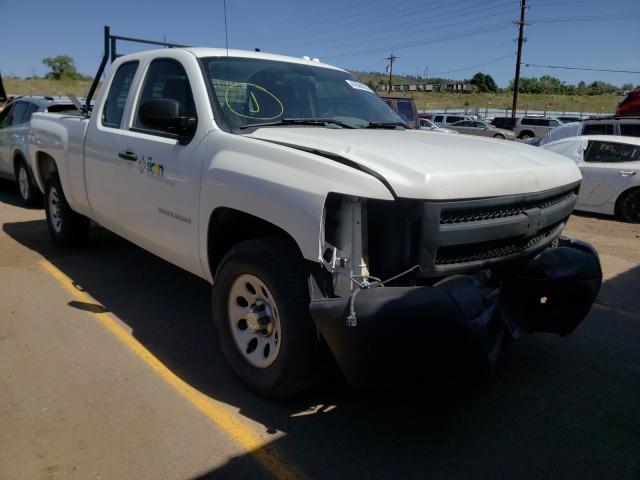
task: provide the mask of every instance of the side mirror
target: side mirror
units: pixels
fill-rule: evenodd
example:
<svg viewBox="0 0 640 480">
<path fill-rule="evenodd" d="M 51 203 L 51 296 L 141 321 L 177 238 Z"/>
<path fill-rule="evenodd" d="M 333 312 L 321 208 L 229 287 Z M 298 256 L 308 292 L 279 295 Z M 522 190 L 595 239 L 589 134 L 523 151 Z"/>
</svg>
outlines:
<svg viewBox="0 0 640 480">
<path fill-rule="evenodd" d="M 167 99 L 166 98 L 149 100 L 143 103 L 140 108 L 140 121 L 145 127 L 177 134 L 186 137 L 191 136 L 194 132 L 197 125 L 197 119 L 193 117 L 181 116 L 181 106 L 179 102 L 173 99 Z"/>
</svg>

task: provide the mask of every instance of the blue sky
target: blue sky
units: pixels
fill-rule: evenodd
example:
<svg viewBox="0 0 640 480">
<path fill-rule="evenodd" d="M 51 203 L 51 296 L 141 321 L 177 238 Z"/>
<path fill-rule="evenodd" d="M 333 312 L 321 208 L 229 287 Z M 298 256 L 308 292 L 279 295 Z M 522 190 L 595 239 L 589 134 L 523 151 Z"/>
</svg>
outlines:
<svg viewBox="0 0 640 480">
<path fill-rule="evenodd" d="M 392 52 L 398 56 L 393 71 L 408 74 L 428 72 L 450 78 L 468 78 L 478 71 L 489 73 L 504 87 L 513 76 L 516 28 L 511 22 L 519 16 L 519 0 L 324 0 L 320 2 L 301 0 L 227 0 L 229 46 L 233 48 L 254 49 L 297 56 L 308 55 L 318 57 L 323 61 L 354 70 L 384 71 L 387 55 Z M 225 46 L 223 0 L 157 1 L 1 0 L 2 24 L 0 31 L 0 71 L 5 75 L 31 76 L 34 71 L 41 76 L 47 71 L 40 61 L 45 57 L 63 54 L 72 55 L 80 72 L 94 74 L 102 53 L 102 26 L 110 25 L 114 34 L 158 39 L 200 46 Z M 527 35 L 522 61 L 544 65 L 557 65 L 640 71 L 640 0 L 529 0 Z M 630 74 L 578 71 L 523 67 L 523 76 L 555 75 L 568 83 L 601 79 L 618 85 L 628 82 L 640 85 L 640 74 Z"/>
</svg>

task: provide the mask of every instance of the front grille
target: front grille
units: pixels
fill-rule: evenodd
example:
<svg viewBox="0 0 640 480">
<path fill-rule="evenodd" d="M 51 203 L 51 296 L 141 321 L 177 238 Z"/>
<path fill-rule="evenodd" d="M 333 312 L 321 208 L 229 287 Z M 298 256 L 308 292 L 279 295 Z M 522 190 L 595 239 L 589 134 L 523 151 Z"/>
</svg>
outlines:
<svg viewBox="0 0 640 480">
<path fill-rule="evenodd" d="M 506 257 L 533 249 L 547 240 L 553 237 L 561 231 L 565 223 L 564 221 L 555 224 L 540 231 L 536 234 L 527 238 L 511 238 L 495 241 L 471 244 L 450 246 L 446 246 L 438 248 L 435 260 L 435 265 L 445 265 L 462 264 Z"/>
<path fill-rule="evenodd" d="M 444 210 L 441 215 L 440 220 L 440 224 L 444 225 L 483 221 L 501 218 L 511 217 L 523 214 L 528 210 L 535 208 L 543 210 L 547 209 L 564 202 L 570 200 L 577 195 L 576 189 L 559 194 L 546 198 L 540 199 L 509 205 L 489 207 Z"/>
</svg>

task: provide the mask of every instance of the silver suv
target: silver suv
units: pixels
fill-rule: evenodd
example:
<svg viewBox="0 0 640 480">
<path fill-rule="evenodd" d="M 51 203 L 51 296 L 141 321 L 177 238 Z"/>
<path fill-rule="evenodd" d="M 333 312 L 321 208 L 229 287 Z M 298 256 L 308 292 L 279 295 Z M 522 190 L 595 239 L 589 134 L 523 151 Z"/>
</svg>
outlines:
<svg viewBox="0 0 640 480">
<path fill-rule="evenodd" d="M 524 117 L 518 119 L 515 124 L 513 131 L 517 137 L 523 140 L 542 137 L 550 130 L 562 124 L 559 120 L 553 118 L 537 117 Z"/>
<path fill-rule="evenodd" d="M 456 122 L 464 120 L 474 120 L 470 116 L 457 114 L 435 114 L 432 120 L 435 124 L 441 127 L 447 127 Z"/>
</svg>

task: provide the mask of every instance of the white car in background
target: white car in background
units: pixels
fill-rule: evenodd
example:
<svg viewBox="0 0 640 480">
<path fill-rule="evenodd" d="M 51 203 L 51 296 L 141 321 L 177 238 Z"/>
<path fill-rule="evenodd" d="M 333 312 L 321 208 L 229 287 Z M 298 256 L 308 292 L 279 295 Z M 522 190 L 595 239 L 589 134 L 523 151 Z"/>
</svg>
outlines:
<svg viewBox="0 0 640 480">
<path fill-rule="evenodd" d="M 440 127 L 428 119 L 420 118 L 419 121 L 421 130 L 434 131 L 434 132 L 449 133 L 457 134 L 458 132 L 454 130 L 447 128 Z"/>
<path fill-rule="evenodd" d="M 42 203 L 42 195 L 33 180 L 32 163 L 29 158 L 28 151 L 28 135 L 31 116 L 36 112 L 69 112 L 76 108 L 70 101 L 42 95 L 29 95 L 14 98 L 0 113 L 0 177 L 17 183 L 22 201 L 27 205 L 33 206 Z"/>
<path fill-rule="evenodd" d="M 546 144 L 540 147 L 571 158 L 577 163 L 581 170 L 583 179 L 576 207 L 577 210 L 613 215 L 629 222 L 640 223 L 640 137 L 596 135 L 570 137 Z"/>
</svg>

